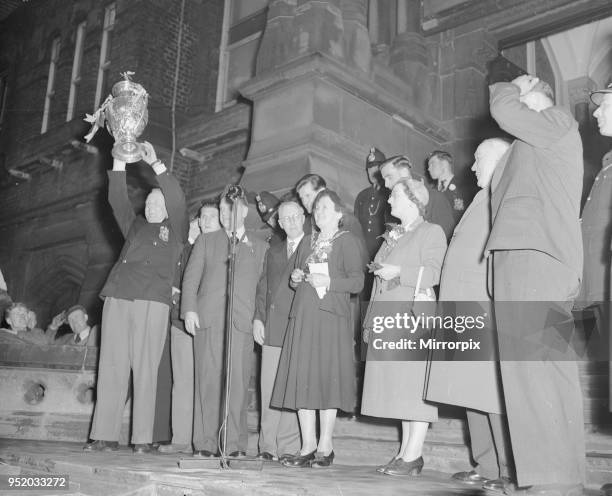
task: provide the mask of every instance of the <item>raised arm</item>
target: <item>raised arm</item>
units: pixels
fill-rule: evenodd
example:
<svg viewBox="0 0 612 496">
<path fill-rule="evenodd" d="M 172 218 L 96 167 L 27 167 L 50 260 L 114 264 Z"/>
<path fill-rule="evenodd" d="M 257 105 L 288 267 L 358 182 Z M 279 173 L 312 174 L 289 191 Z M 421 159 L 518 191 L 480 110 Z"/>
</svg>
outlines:
<svg viewBox="0 0 612 496">
<path fill-rule="evenodd" d="M 187 241 L 189 229 L 189 221 L 185 196 L 180 185 L 176 179 L 169 174 L 165 166 L 157 157 L 154 149 L 152 145 L 145 141 L 141 146 L 143 160 L 151 166 L 156 175 L 158 184 L 163 194 L 170 224 L 174 232 L 176 232 L 183 243 Z"/>
<path fill-rule="evenodd" d="M 520 90 L 518 86 L 512 83 L 497 83 L 490 86 L 490 109 L 491 115 L 502 129 L 517 138 L 536 147 L 546 148 L 552 145 L 562 138 L 575 124 L 575 120 L 565 111 L 559 107 L 553 106 L 539 112 L 531 109 L 519 100 Z"/>
<path fill-rule="evenodd" d="M 133 207 L 129 199 L 127 188 L 126 175 L 125 167 L 126 163 L 114 158 L 112 171 L 108 171 L 109 182 L 108 199 L 110 205 L 113 211 L 114 216 L 125 239 L 136 217 Z"/>
</svg>

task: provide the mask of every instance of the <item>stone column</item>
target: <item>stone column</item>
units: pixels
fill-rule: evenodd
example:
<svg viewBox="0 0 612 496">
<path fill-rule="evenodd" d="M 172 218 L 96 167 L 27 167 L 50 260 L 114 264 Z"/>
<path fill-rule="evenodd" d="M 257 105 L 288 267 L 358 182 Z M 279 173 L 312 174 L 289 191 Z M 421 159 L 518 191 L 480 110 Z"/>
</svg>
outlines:
<svg viewBox="0 0 612 496">
<path fill-rule="evenodd" d="M 268 7 L 268 14 L 267 21 L 258 52 L 256 64 L 256 74 L 272 70 L 276 67 L 297 56 L 297 37 L 295 37 L 295 12 L 297 5 L 297 0 L 272 0 Z"/>
<path fill-rule="evenodd" d="M 341 5 L 342 13 L 344 24 L 344 49 L 346 62 L 355 66 L 363 72 L 369 72 L 372 52 L 370 39 L 367 26 L 368 4 L 368 0 L 342 0 Z"/>
<path fill-rule="evenodd" d="M 415 108 L 407 87 L 386 68 L 379 68 L 375 79 L 371 72 L 371 47 L 367 26 L 368 0 L 275 0 L 270 4 L 267 25 L 258 56 L 256 77 L 240 88 L 242 95 L 253 102 L 251 137 L 242 183 L 248 189 L 257 191 L 266 190 L 281 193 L 293 187 L 298 179 L 306 173 L 318 173 L 326 179 L 331 188 L 336 189 L 347 205 L 352 205 L 356 194 L 368 184 L 363 165 L 370 146 L 376 146 L 390 153 L 402 153 L 408 146 L 420 152 L 431 148 L 431 141 L 444 132 Z M 386 89 L 375 81 L 386 77 Z"/>
<path fill-rule="evenodd" d="M 390 66 L 397 75 L 410 85 L 413 93 L 414 100 L 418 102 L 422 109 L 426 109 L 432 97 L 427 83 L 428 75 L 428 58 L 427 47 L 424 39 L 419 33 L 419 16 L 420 8 L 418 0 L 398 0 L 397 9 L 397 29 L 398 33 L 392 43 L 390 54 Z"/>
</svg>

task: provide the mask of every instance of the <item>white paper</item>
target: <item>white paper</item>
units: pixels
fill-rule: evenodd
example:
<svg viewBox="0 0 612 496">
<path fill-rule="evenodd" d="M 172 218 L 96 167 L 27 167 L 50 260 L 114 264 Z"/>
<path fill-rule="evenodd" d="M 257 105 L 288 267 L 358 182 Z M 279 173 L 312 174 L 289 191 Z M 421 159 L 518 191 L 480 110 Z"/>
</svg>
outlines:
<svg viewBox="0 0 612 496">
<path fill-rule="evenodd" d="M 320 274 L 329 275 L 328 266 L 328 262 L 324 262 L 320 263 L 308 263 L 310 275 L 315 273 Z M 323 287 L 314 287 L 320 299 L 324 299 L 323 298 L 327 292 L 326 287 L 322 286 Z"/>
</svg>

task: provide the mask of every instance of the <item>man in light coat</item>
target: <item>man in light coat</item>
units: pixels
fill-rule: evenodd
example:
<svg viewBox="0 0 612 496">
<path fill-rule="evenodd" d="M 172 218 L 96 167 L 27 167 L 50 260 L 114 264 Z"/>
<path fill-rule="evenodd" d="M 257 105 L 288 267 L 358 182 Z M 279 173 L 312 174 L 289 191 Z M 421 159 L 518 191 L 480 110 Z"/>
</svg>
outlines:
<svg viewBox="0 0 612 496">
<path fill-rule="evenodd" d="M 584 424 L 580 383 L 575 356 L 566 341 L 573 328 L 571 309 L 579 291 L 583 260 L 579 213 L 583 171 L 582 144 L 576 121 L 567 109 L 554 105 L 552 90 L 549 85 L 532 76 L 521 75 L 510 83 L 502 82 L 490 86 L 490 112 L 501 128 L 515 137 L 501 175 L 494 174 L 491 186 L 492 230 L 484 252 L 493 256 L 493 291 L 502 383 L 518 486 L 526 490 L 526 494 L 544 496 L 571 496 L 582 494 L 585 468 Z"/>
</svg>

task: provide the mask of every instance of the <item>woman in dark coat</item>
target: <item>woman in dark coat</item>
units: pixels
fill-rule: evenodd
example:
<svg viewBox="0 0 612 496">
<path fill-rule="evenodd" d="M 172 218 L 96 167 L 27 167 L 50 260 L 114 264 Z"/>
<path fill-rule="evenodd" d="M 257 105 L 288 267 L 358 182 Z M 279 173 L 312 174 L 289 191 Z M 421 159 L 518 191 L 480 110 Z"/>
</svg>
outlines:
<svg viewBox="0 0 612 496">
<path fill-rule="evenodd" d="M 387 351 L 378 352 L 380 340 L 419 336 L 419 334 L 405 334 L 409 331 L 394 329 L 376 329 L 375 320 L 394 315 L 397 311 L 410 313 L 420 272 L 419 293 L 424 293 L 435 299 L 432 287 L 438 284 L 446 247 L 446 238 L 441 226 L 424 221 L 423 216 L 428 200 L 428 191 L 421 182 L 408 179 L 399 181 L 393 188 L 389 200 L 392 215 L 402 222 L 385 235 L 385 240 L 374 260 L 376 277 L 370 303 L 364 322 L 364 340 L 369 343 L 365 372 L 361 412 L 368 416 L 402 419 L 402 440 L 399 452 L 387 465 L 379 467 L 378 471 L 390 475 L 418 475 L 423 467 L 422 449 L 429 423 L 437 420 L 437 407 L 423 401 L 427 364 L 426 359 L 410 361 L 410 356 L 396 356 Z"/>
<path fill-rule="evenodd" d="M 334 461 L 332 438 L 337 409 L 351 412 L 355 405 L 355 378 L 353 356 L 353 335 L 351 320 L 350 294 L 362 291 L 364 276 L 359 243 L 353 234 L 340 228 L 344 209 L 336 193 L 324 189 L 313 202 L 313 215 L 320 232 L 313 233 L 301 243 L 296 260 L 296 267 L 291 276 L 291 283 L 296 292 L 281 356 L 271 403 L 273 407 L 298 410 L 302 440 L 302 447 L 299 455 L 281 460 L 288 467 L 326 467 Z M 320 415 L 320 439 L 316 439 L 316 410 Z"/>
</svg>

